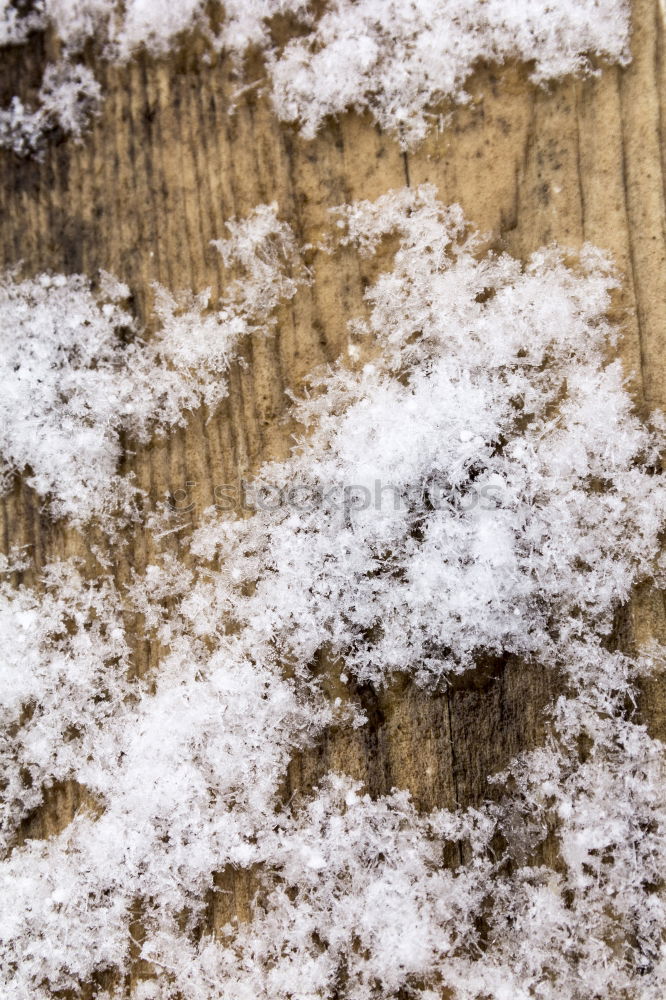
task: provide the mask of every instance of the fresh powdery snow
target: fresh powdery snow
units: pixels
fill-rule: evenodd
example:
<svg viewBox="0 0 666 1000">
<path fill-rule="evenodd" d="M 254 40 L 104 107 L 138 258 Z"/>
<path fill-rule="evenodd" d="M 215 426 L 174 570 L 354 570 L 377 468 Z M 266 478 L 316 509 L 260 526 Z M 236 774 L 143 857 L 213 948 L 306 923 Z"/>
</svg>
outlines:
<svg viewBox="0 0 666 1000">
<path fill-rule="evenodd" d="M 263 467 L 255 495 L 283 496 L 242 519 L 212 510 L 194 536 L 188 566 L 168 555 L 122 589 L 103 574 L 91 582 L 73 561 L 50 565 L 39 591 L 7 583 L 0 591 L 2 754 L 5 804 L 0 833 L 0 982 L 7 998 L 46 1000 L 109 973 L 96 997 L 171 1000 L 440 1000 L 662 1000 L 665 990 L 666 779 L 663 750 L 632 711 L 640 678 L 665 665 L 657 645 L 633 657 L 612 650 L 612 619 L 640 580 L 657 579 L 666 496 L 656 469 L 660 435 L 636 417 L 618 363 L 607 360 L 617 333 L 605 318 L 616 279 L 607 257 L 590 246 L 567 263 L 556 249 L 538 251 L 526 263 L 484 251 L 457 207 L 445 208 L 427 185 L 336 210 L 331 241 L 371 255 L 387 233 L 399 239 L 393 263 L 368 291 L 368 319 L 352 324 L 350 357 L 315 378 L 308 396 L 295 407 L 305 430 L 290 459 Z M 130 319 L 118 304 L 126 292 L 108 279 L 97 293 L 81 278 L 5 279 L 2 301 L 6 391 L 2 448 L 12 469 L 29 466 L 32 483 L 76 522 L 88 516 L 93 493 L 115 481 L 120 429 L 139 438 L 155 421 L 153 390 L 138 392 L 133 378 L 174 402 L 170 423 L 198 398 L 215 402 L 233 339 L 295 289 L 281 262 L 299 249 L 265 206 L 247 223 L 237 222 L 223 251 L 234 255 L 247 226 L 271 237 L 269 255 L 243 241 L 249 278 L 229 293 L 224 320 L 193 307 L 180 318 L 165 297 L 163 330 L 153 346 L 119 338 Z M 547 743 L 516 758 L 493 780 L 494 799 L 478 807 L 419 813 L 404 790 L 374 799 L 345 775 L 331 774 L 301 804 L 285 803 L 282 783 L 290 757 L 335 727 L 365 725 L 353 695 L 355 681 L 382 686 L 400 671 L 425 687 L 439 686 L 486 655 L 522 657 L 526 669 L 558 672 L 563 695 L 549 708 Z M 38 808 L 47 787 L 70 779 L 84 789 L 90 805 L 49 839 L 20 841 L 20 823 Z M 256 893 L 248 922 L 207 930 L 215 874 L 231 867 L 251 871 Z M 322 656 L 343 664 L 351 698 L 331 702 L 311 665 Z M 132 648 L 146 637 L 160 654 L 151 675 L 137 679 Z M 153 972 L 130 983 L 128 973 L 138 954 Z"/>
<path fill-rule="evenodd" d="M 209 293 L 175 298 L 162 288 L 157 289 L 156 317 L 160 328 L 153 338 L 142 340 L 122 302 L 129 296 L 129 288 L 103 273 L 97 290 L 82 276 L 44 275 L 24 280 L 9 272 L 0 284 L 0 378 L 4 389 L 0 402 L 0 454 L 5 487 L 11 482 L 13 472 L 29 471 L 26 482 L 50 503 L 52 513 L 81 523 L 94 516 L 109 526 L 122 514 L 131 515 L 131 499 L 137 494 L 130 480 L 117 474 L 122 432 L 142 442 L 152 434 L 185 422 L 187 412 L 205 403 L 212 409 L 227 395 L 226 371 L 243 337 L 256 330 L 270 331 L 279 300 L 290 298 L 305 275 L 290 228 L 276 217 L 275 206 L 259 206 L 247 220 L 229 222 L 230 238 L 214 242 L 227 265 L 240 267 L 246 278 L 231 285 L 224 299 L 212 310 Z"/>
<path fill-rule="evenodd" d="M 86 41 L 92 38 L 103 57 L 124 62 L 143 45 L 156 54 L 164 53 L 188 29 L 206 36 L 213 51 L 227 52 L 239 66 L 249 47 L 264 50 L 268 74 L 268 87 L 276 112 L 284 120 L 298 123 L 306 137 L 312 138 L 326 116 L 352 108 L 369 111 L 381 126 L 396 133 L 405 148 L 421 140 L 427 131 L 432 106 L 438 101 L 465 101 L 464 85 L 477 63 L 518 60 L 532 64 L 531 78 L 536 82 L 591 69 L 590 55 L 625 65 L 629 57 L 629 0 L 332 0 L 323 7 L 307 0 L 228 0 L 222 5 L 195 0 L 166 3 L 149 0 L 43 0 L 27 5 L 21 17 L 11 0 L 0 0 L 0 44 L 24 41 L 29 32 L 49 25 L 62 40 L 64 65 L 48 66 L 36 109 L 26 109 L 18 96 L 0 115 L 0 143 L 20 153 L 38 151 L 45 135 L 53 126 L 79 137 L 90 114 L 99 107 L 100 89 L 88 68 L 77 61 Z M 271 43 L 270 20 L 288 13 L 304 31 L 279 50 Z"/>
<path fill-rule="evenodd" d="M 532 79 L 537 82 L 588 69 L 590 52 L 623 64 L 628 58 L 629 8 L 622 0 L 461 0 L 333 0 L 310 34 L 289 43 L 283 52 L 269 61 L 273 100 L 280 118 L 300 123 L 304 136 L 312 138 L 325 116 L 349 109 L 368 110 L 382 127 L 397 133 L 404 148 L 423 139 L 429 124 L 428 108 L 437 100 L 465 101 L 464 83 L 479 61 L 502 63 L 510 59 L 533 63 Z"/>
</svg>

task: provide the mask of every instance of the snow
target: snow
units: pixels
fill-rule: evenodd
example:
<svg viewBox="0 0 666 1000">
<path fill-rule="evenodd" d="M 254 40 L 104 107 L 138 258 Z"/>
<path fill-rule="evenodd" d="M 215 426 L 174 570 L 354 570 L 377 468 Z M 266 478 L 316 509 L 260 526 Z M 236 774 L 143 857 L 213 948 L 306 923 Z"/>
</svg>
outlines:
<svg viewBox="0 0 666 1000">
<path fill-rule="evenodd" d="M 130 481 L 117 475 L 121 435 L 126 430 L 135 440 L 146 441 L 151 434 L 184 423 L 187 412 L 204 404 L 213 410 L 227 394 L 226 372 L 242 338 L 256 331 L 270 332 L 279 300 L 291 297 L 304 276 L 289 227 L 277 219 L 274 206 L 259 206 L 248 219 L 229 221 L 230 238 L 215 242 L 227 265 L 237 265 L 245 276 L 242 284 L 231 283 L 217 309 L 210 309 L 210 293 L 175 296 L 158 287 L 155 311 L 158 331 L 152 339 L 144 339 L 122 302 L 129 297 L 129 288 L 103 273 L 97 291 L 84 276 L 43 275 L 23 280 L 9 272 L 0 285 L 0 375 L 4 390 L 0 405 L 0 445 L 6 487 L 16 471 L 30 470 L 26 481 L 42 497 L 49 499 L 52 514 L 83 523 L 93 517 L 110 526 L 125 512 L 132 517 L 131 498 L 137 494 Z M 123 342 L 128 330 L 135 335 L 129 343 Z"/>
<path fill-rule="evenodd" d="M 104 968 L 126 977 L 136 948 L 155 974 L 131 987 L 132 1000 L 268 1000 L 450 996 L 455 1000 L 662 998 L 666 984 L 662 875 L 666 861 L 666 787 L 663 749 L 632 711 L 640 678 L 664 667 L 664 651 L 655 645 L 632 656 L 609 650 L 610 624 L 637 582 L 655 578 L 665 513 L 663 478 L 653 472 L 661 433 L 637 419 L 618 364 L 607 360 L 618 333 L 605 318 L 617 280 L 606 256 L 587 246 L 574 262 L 552 247 L 525 262 L 485 251 L 457 207 L 443 207 L 428 185 L 337 209 L 331 244 L 373 254 L 385 233 L 399 238 L 393 265 L 368 289 L 368 320 L 351 323 L 358 358 L 314 374 L 309 394 L 295 405 L 305 431 L 288 459 L 263 466 L 257 481 L 282 491 L 283 501 L 244 519 L 222 520 L 214 508 L 194 536 L 188 565 L 166 555 L 123 588 L 102 574 L 90 582 L 73 561 L 52 565 L 38 590 L 7 583 L 0 592 L 2 756 L 6 803 L 2 818 L 0 978 L 5 996 L 44 999 L 87 982 Z M 269 206 L 233 225 L 221 253 L 247 268 L 209 330 L 201 301 L 178 306 L 164 293 L 157 344 L 118 341 L 126 289 L 106 275 L 99 294 L 81 277 L 5 281 L 3 326 L 21 330 L 3 376 L 14 395 L 7 416 L 12 463 L 29 462 L 76 523 L 83 515 L 60 484 L 88 484 L 90 468 L 60 463 L 58 440 L 47 459 L 27 450 L 67 421 L 111 454 L 101 485 L 114 474 L 118 446 L 100 402 L 128 374 L 127 357 L 159 387 L 165 372 L 177 380 L 172 420 L 180 419 L 184 378 L 197 398 L 222 391 L 226 357 L 213 330 L 260 328 L 299 279 L 299 247 Z M 398 670 L 430 690 L 470 667 L 486 652 L 523 657 L 527 669 L 558 672 L 565 692 L 548 710 L 548 740 L 492 777 L 496 797 L 477 808 L 418 812 L 404 790 L 373 799 L 348 776 L 330 773 L 300 804 L 285 801 L 280 790 L 289 760 L 333 727 L 363 725 L 353 698 L 354 679 L 381 686 Z M 75 780 L 95 803 L 50 839 L 15 842 L 20 822 L 38 807 L 47 786 Z M 252 872 L 257 888 L 249 921 L 210 935 L 204 926 L 216 873 L 230 867 Z M 353 689 L 349 700 L 328 700 L 310 665 L 323 651 Z M 151 675 L 135 680 L 132 644 L 149 640 L 160 654 Z M 154 419 L 150 398 L 122 426 L 139 437 Z M 18 405 L 34 423 L 28 435 L 8 419 Z M 31 411 L 22 381 L 48 387 Z M 314 504 L 289 503 L 294 486 L 310 491 Z M 139 907 L 145 937 L 132 941 Z M 447 868 L 453 846 L 464 861 Z"/>
<path fill-rule="evenodd" d="M 195 535 L 194 552 L 211 557 L 222 551 L 231 586 L 239 595 L 250 580 L 257 584 L 243 603 L 255 635 L 265 637 L 284 627 L 285 656 L 307 664 L 323 640 L 362 681 L 380 682 L 408 665 L 423 679 L 469 668 L 480 649 L 529 656 L 549 649 L 554 619 L 574 636 L 593 619 L 597 629 L 610 629 L 613 608 L 626 599 L 649 552 L 656 552 L 664 500 L 660 483 L 640 465 L 653 454 L 657 442 L 635 417 L 618 364 L 604 364 L 605 348 L 614 333 L 603 318 L 615 280 L 603 255 L 586 247 L 575 276 L 555 250 L 537 252 L 525 268 L 507 256 L 475 257 L 475 237 L 467 238 L 459 209 L 443 209 L 428 186 L 387 195 L 373 205 L 360 203 L 339 215 L 343 243 L 361 238 L 363 248 L 397 225 L 402 237 L 394 269 L 380 278 L 368 294 L 371 311 L 368 331 L 383 352 L 354 372 L 342 367 L 313 381 L 314 392 L 296 406 L 296 416 L 311 430 L 289 462 L 268 464 L 257 479 L 283 500 L 243 522 L 213 522 Z M 289 503 L 289 494 L 297 488 L 314 502 Z M 494 293 L 479 303 L 479 292 L 490 289 Z"/>
<path fill-rule="evenodd" d="M 63 60 L 59 63 L 47 65 L 38 95 L 38 104 L 35 110 L 29 110 L 18 97 L 14 97 L 8 109 L 0 110 L 0 145 L 11 149 L 18 155 L 39 154 L 46 135 L 56 129 L 79 140 L 89 123 L 90 116 L 99 112 L 102 100 L 101 87 L 90 70 L 82 64 L 73 64 Z"/>
<path fill-rule="evenodd" d="M 404 148 L 423 140 L 430 123 L 429 109 L 439 100 L 466 101 L 465 82 L 479 62 L 503 63 L 513 59 L 534 64 L 530 78 L 540 83 L 556 77 L 589 70 L 588 53 L 595 53 L 622 64 L 628 60 L 629 10 L 624 0 L 557 0 L 479 0 L 467 3 L 457 0 L 334 0 L 310 34 L 290 42 L 282 53 L 271 60 L 272 95 L 278 115 L 285 120 L 298 122 L 305 136 L 312 138 L 326 116 L 351 108 L 370 112 L 380 127 L 397 133 Z"/>
<path fill-rule="evenodd" d="M 665 666 L 657 645 L 630 656 L 609 649 L 613 620 L 639 581 L 660 580 L 659 542 L 666 515 L 663 479 L 654 473 L 665 423 L 638 420 L 619 363 L 607 361 L 618 334 L 606 318 L 618 280 L 605 254 L 588 245 L 573 264 L 557 247 L 537 251 L 526 263 L 485 251 L 456 206 L 444 207 L 425 185 L 335 210 L 328 246 L 372 255 L 388 233 L 400 241 L 395 259 L 367 292 L 368 319 L 352 321 L 346 362 L 313 374 L 309 391 L 293 408 L 304 430 L 288 460 L 265 464 L 253 485 L 253 516 L 225 520 L 212 508 L 192 539 L 188 564 L 166 556 L 122 588 L 103 572 L 90 581 L 75 559 L 50 565 L 34 589 L 8 581 L 19 565 L 3 558 L 0 594 L 0 756 L 2 760 L 0 982 L 7 998 L 47 1000 L 111 970 L 120 985 L 99 998 L 218 1000 L 399 1000 L 518 1000 L 661 999 L 666 991 L 665 904 L 660 887 L 666 862 L 665 754 L 633 712 L 640 678 Z M 160 55 L 193 30 L 241 66 L 250 48 L 263 50 L 274 111 L 311 139 L 329 115 L 365 111 L 407 149 L 424 139 L 437 104 L 466 102 L 465 84 L 479 63 L 528 62 L 534 83 L 628 61 L 629 5 L 621 0 L 332 0 L 323 9 L 304 0 L 226 0 L 223 13 L 199 0 L 159 5 L 152 0 L 44 0 L 23 7 L 0 0 L 0 45 L 24 44 L 31 32 L 50 27 L 60 39 L 61 61 L 47 66 L 34 109 L 16 97 L 0 115 L 0 143 L 20 155 L 37 155 L 55 130 L 80 138 L 104 96 L 82 54 L 91 39 L 99 57 L 122 63 L 144 46 Z M 266 204 L 213 244 L 237 277 L 217 304 L 203 294 L 157 289 L 151 337 L 128 312 L 129 288 L 112 276 L 5 274 L 0 283 L 0 443 L 5 487 L 21 474 L 55 517 L 81 528 L 94 519 L 110 532 L 140 516 L 134 481 L 118 474 L 123 447 L 184 423 L 196 406 L 214 411 L 227 393 L 227 370 L 247 335 L 271 333 L 279 306 L 310 278 L 293 233 Z M 330 773 L 301 803 L 285 802 L 281 791 L 289 760 L 335 728 L 366 723 L 352 696 L 357 681 L 382 687 L 398 672 L 433 690 L 489 654 L 522 657 L 527 669 L 558 672 L 565 691 L 548 710 L 546 742 L 490 777 L 496 796 L 479 807 L 419 813 L 404 790 L 373 799 L 346 775 Z M 249 921 L 212 934 L 204 927 L 217 871 L 251 871 L 257 888 Z M 21 842 L 19 834 L 51 786 L 76 781 L 88 803 L 61 833 Z M 350 695 L 329 700 L 311 668 L 324 652 Z M 271 19 L 287 13 L 307 30 L 278 50 L 272 44 Z M 151 641 L 159 662 L 148 677 L 136 678 L 134 647 Z M 136 950 L 154 973 L 125 987 Z M 447 867 L 453 847 L 464 862 Z"/>
<path fill-rule="evenodd" d="M 265 55 L 271 96 L 276 113 L 283 120 L 297 122 L 306 137 L 312 138 L 326 117 L 352 108 L 370 113 L 381 127 L 395 133 L 404 149 L 424 139 L 436 102 L 466 101 L 465 83 L 480 62 L 503 63 L 517 60 L 532 65 L 531 80 L 540 83 L 569 74 L 591 72 L 590 56 L 625 65 L 629 58 L 629 5 L 626 0 L 410 0 L 330 0 L 320 17 L 318 6 L 305 0 L 226 0 L 221 27 L 213 27 L 220 5 L 205 5 L 202 0 L 183 0 L 165 5 L 154 0 L 130 0 L 122 5 L 109 0 L 42 0 L 20 20 L 15 7 L 5 2 L 0 9 L 0 43 L 21 41 L 31 28 L 51 25 L 62 42 L 66 58 L 75 59 L 90 37 L 108 59 L 126 61 L 142 47 L 163 55 L 185 32 L 197 30 L 207 38 L 212 51 L 226 51 L 240 67 L 245 53 L 257 46 Z M 22 153 L 38 148 L 43 134 L 55 123 L 79 136 L 86 116 L 98 106 L 98 87 L 88 69 L 79 64 L 68 71 L 81 81 L 74 115 L 69 81 L 41 95 L 42 106 L 29 113 L 17 98 L 0 120 L 0 143 Z M 276 50 L 270 34 L 270 20 L 288 12 L 307 32 L 289 41 L 282 51 Z"/>
</svg>

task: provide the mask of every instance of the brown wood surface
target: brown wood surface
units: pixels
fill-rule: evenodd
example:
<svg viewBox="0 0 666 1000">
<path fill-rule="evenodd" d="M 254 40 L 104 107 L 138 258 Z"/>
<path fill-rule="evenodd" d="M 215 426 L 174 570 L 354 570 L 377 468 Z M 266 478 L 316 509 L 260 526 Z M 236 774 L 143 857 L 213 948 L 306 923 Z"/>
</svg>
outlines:
<svg viewBox="0 0 666 1000">
<path fill-rule="evenodd" d="M 208 242 L 225 235 L 224 220 L 274 199 L 301 241 L 314 241 L 327 225 L 327 209 L 356 198 L 372 198 L 406 183 L 434 182 L 444 202 L 460 202 L 467 216 L 499 246 L 522 258 L 553 239 L 575 249 L 588 240 L 611 251 L 623 277 L 614 312 L 625 333 L 620 350 L 640 408 L 666 405 L 666 217 L 664 191 L 665 68 L 664 15 L 659 0 L 634 0 L 632 58 L 629 68 L 604 67 L 596 78 L 563 80 L 547 90 L 530 85 L 526 67 L 478 67 L 469 87 L 473 100 L 408 156 L 367 118 L 351 113 L 329 122 L 313 142 L 277 121 L 266 98 L 252 89 L 230 106 L 238 83 L 228 62 L 217 57 L 207 66 L 193 43 L 163 61 L 141 56 L 126 66 L 99 68 L 106 99 L 101 115 L 81 144 L 56 139 L 40 164 L 0 154 L 0 266 L 22 265 L 26 276 L 45 270 L 93 275 L 102 267 L 130 284 L 138 317 L 148 317 L 155 280 L 170 289 L 223 290 L 219 257 Z M 368 713 L 369 725 L 354 732 L 330 731 L 317 746 L 291 763 L 284 792 L 306 791 L 331 767 L 360 777 L 375 796 L 395 786 L 410 789 L 420 809 L 478 802 L 489 793 L 485 777 L 505 765 L 518 750 L 537 744 L 543 733 L 543 711 L 556 685 L 549 674 L 512 661 L 487 665 L 434 697 L 403 681 L 380 694 L 364 689 L 355 693 Z M 213 487 L 251 475 L 266 459 L 287 455 L 293 430 L 285 390 L 299 390 L 309 370 L 336 358 L 347 344 L 347 319 L 363 312 L 363 290 L 374 265 L 346 252 L 315 258 L 315 282 L 281 310 L 275 336 L 254 338 L 230 373 L 230 396 L 208 423 L 204 413 L 194 414 L 185 429 L 126 454 L 124 464 L 154 501 L 193 481 L 194 520 L 213 499 Z M 20 482 L 1 506 L 4 545 L 31 544 L 37 567 L 65 555 L 88 555 L 89 538 L 50 521 L 32 490 Z M 2 55 L 0 100 L 35 84 L 56 43 L 38 35 L 29 45 Z M 618 641 L 628 647 L 666 631 L 662 594 L 646 589 L 618 619 Z M 25 825 L 24 836 L 47 836 L 67 824 L 85 791 L 66 785 L 49 791 L 44 807 Z M 220 926 L 233 911 L 247 916 L 251 881 L 246 874 L 222 872 L 216 880 L 232 893 L 210 908 L 210 923 Z M 119 582 L 155 557 L 151 533 L 136 527 L 113 556 Z M 666 683 L 657 677 L 643 691 L 643 710 L 654 734 L 666 738 Z M 137 641 L 137 669 L 144 670 L 156 655 L 147 643 Z M 188 531 L 170 537 L 175 552 Z"/>
</svg>

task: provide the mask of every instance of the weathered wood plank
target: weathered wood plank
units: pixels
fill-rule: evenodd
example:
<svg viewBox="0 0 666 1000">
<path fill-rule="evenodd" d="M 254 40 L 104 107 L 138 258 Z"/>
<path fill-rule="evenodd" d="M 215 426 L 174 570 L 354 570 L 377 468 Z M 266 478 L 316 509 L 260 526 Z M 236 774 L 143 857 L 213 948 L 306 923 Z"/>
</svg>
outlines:
<svg viewBox="0 0 666 1000">
<path fill-rule="evenodd" d="M 586 239 L 611 251 L 623 279 L 614 311 L 625 332 L 620 351 L 640 407 L 666 404 L 666 211 L 664 195 L 664 24 L 660 0 L 634 0 L 633 61 L 627 69 L 608 67 L 595 79 L 562 81 L 546 91 L 532 87 L 523 68 L 479 68 L 470 84 L 471 103 L 450 111 L 450 121 L 408 156 L 365 118 L 350 114 L 327 124 L 311 143 L 277 121 L 264 97 L 245 92 L 230 114 L 236 82 L 227 61 L 199 62 L 196 49 L 160 61 L 141 56 L 128 66 L 101 68 L 105 102 L 101 116 L 80 146 L 66 141 L 51 146 L 41 164 L 0 154 L 0 267 L 22 264 L 26 275 L 45 270 L 93 274 L 102 267 L 130 284 L 138 317 L 148 316 L 154 283 L 221 294 L 223 275 L 210 241 L 224 235 L 224 219 L 274 199 L 302 241 L 314 241 L 324 229 L 329 208 L 354 198 L 372 198 L 406 183 L 435 182 L 444 201 L 459 201 L 469 219 L 520 258 L 554 239 L 577 250 Z M 287 792 L 307 791 L 329 768 L 349 771 L 378 795 L 395 786 L 411 789 L 419 808 L 477 802 L 487 794 L 486 776 L 543 735 L 543 710 L 557 684 L 549 675 L 510 661 L 465 679 L 434 698 L 401 681 L 382 694 L 358 691 L 371 723 L 357 732 L 329 732 L 319 745 L 293 762 L 285 779 Z M 335 359 L 346 345 L 346 320 L 363 311 L 364 263 L 343 251 L 333 260 L 318 256 L 315 282 L 282 311 L 274 338 L 254 337 L 230 376 L 230 395 L 211 421 L 195 413 L 185 429 L 126 455 L 125 462 L 153 501 L 193 481 L 194 520 L 213 499 L 214 486 L 251 475 L 265 459 L 285 456 L 291 443 L 286 388 L 297 392 L 314 366 Z M 31 544 L 37 567 L 61 556 L 87 553 L 82 538 L 62 524 L 51 525 L 31 491 L 21 482 L 1 506 L 4 546 Z M 618 638 L 627 645 L 666 632 L 662 595 L 650 591 L 638 596 Z M 31 48 L 18 50 L 0 69 L 0 92 L 10 93 L 17 80 L 32 84 L 53 42 L 39 38 Z M 59 790 L 31 822 L 30 834 L 45 836 L 64 825 L 78 803 L 77 795 Z M 155 554 L 150 536 L 138 529 L 114 557 L 119 580 L 144 567 Z M 666 738 L 666 682 L 657 678 L 644 689 L 643 709 L 656 734 Z M 234 910 L 247 914 L 248 883 L 219 875 L 229 895 L 222 915 L 211 905 L 211 922 L 220 926 Z M 140 645 L 137 655 L 145 668 L 154 653 Z"/>
</svg>

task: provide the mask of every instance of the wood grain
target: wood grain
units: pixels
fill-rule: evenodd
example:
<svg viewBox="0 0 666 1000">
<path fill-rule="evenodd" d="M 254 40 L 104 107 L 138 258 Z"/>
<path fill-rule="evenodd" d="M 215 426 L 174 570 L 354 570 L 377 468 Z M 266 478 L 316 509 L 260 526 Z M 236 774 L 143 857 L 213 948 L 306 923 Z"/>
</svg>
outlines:
<svg viewBox="0 0 666 1000">
<path fill-rule="evenodd" d="M 205 64 L 195 43 L 162 61 L 141 56 L 127 66 L 98 68 L 106 100 L 101 116 L 80 145 L 54 138 L 42 163 L 24 161 L 4 152 L 0 157 L 0 266 L 22 264 L 25 275 L 47 270 L 93 274 L 102 267 L 129 284 L 138 318 L 149 317 L 153 283 L 221 294 L 224 276 L 209 241 L 224 235 L 224 219 L 247 213 L 258 203 L 275 200 L 301 241 L 314 241 L 326 227 L 329 208 L 352 199 L 377 197 L 391 188 L 432 181 L 445 202 L 460 202 L 468 218 L 500 246 L 521 258 L 553 240 L 577 250 L 587 240 L 611 251 L 623 279 L 613 311 L 624 332 L 620 350 L 639 409 L 666 405 L 666 216 L 664 192 L 664 16 L 659 0 L 634 0 L 631 66 L 607 67 L 587 80 L 566 79 L 546 89 L 531 86 L 525 67 L 479 67 L 469 85 L 472 101 L 464 108 L 437 110 L 451 118 L 414 152 L 403 156 L 394 138 L 381 133 L 369 119 L 352 113 L 328 122 L 313 142 L 277 121 L 266 98 L 252 89 L 233 102 L 238 83 L 228 62 L 218 57 Z M 485 778 L 544 735 L 543 709 L 557 688 L 557 678 L 510 660 L 480 669 L 433 697 L 401 679 L 385 691 L 355 690 L 371 721 L 363 730 L 327 732 L 320 744 L 293 761 L 285 778 L 285 794 L 305 793 L 332 767 L 360 777 L 374 796 L 396 787 L 410 789 L 420 809 L 478 802 L 490 793 Z M 316 260 L 315 281 L 282 310 L 274 337 L 252 339 L 231 372 L 229 397 L 214 416 L 195 412 L 185 429 L 124 455 L 123 468 L 134 472 L 153 502 L 191 481 L 196 517 L 213 499 L 214 486 L 251 475 L 265 459 L 287 455 L 292 431 L 285 390 L 298 391 L 314 366 L 335 359 L 347 345 L 347 319 L 363 312 L 363 291 L 374 267 L 345 252 Z M 38 567 L 55 558 L 78 553 L 92 565 L 87 539 L 47 518 L 37 497 L 20 481 L 1 506 L 4 546 L 30 544 Z M 645 588 L 619 618 L 617 641 L 629 648 L 653 635 L 666 638 L 663 596 Z M 37 85 L 41 65 L 53 50 L 53 39 L 39 37 L 9 55 L 0 69 L 0 98 Z M 54 789 L 23 835 L 47 836 L 66 825 L 80 801 L 80 791 Z M 219 927 L 235 912 L 246 918 L 251 884 L 246 875 L 226 872 L 216 877 L 226 891 L 223 913 L 211 903 L 209 922 Z M 154 541 L 138 528 L 112 556 L 119 582 L 154 558 Z M 666 739 L 666 681 L 657 677 L 642 692 L 642 710 L 654 734 Z M 147 644 L 137 643 L 137 664 L 144 670 L 156 654 Z M 179 534 L 169 542 L 179 552 Z"/>
</svg>

